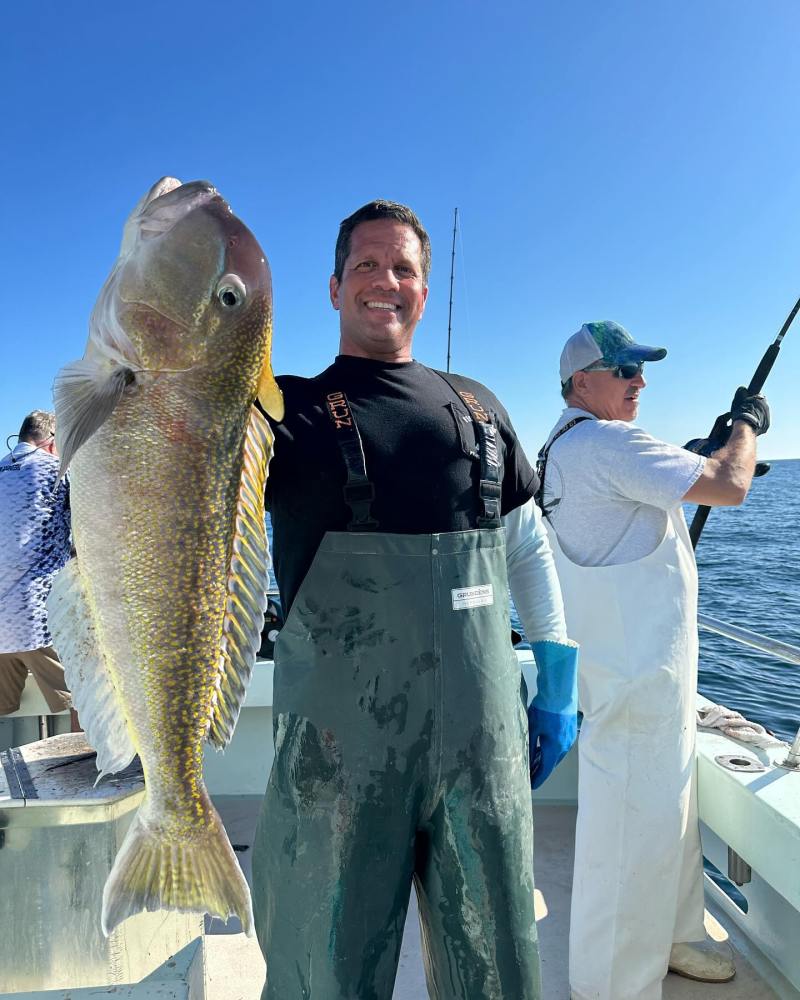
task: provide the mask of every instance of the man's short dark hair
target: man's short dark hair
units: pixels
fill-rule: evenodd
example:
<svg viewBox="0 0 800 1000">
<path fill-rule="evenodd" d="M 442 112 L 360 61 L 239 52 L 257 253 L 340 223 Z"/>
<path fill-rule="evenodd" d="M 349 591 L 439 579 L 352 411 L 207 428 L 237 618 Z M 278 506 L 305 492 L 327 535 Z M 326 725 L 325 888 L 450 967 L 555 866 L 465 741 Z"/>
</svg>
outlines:
<svg viewBox="0 0 800 1000">
<path fill-rule="evenodd" d="M 410 208 L 401 204 L 384 200 L 376 200 L 367 203 L 341 222 L 335 250 L 334 276 L 337 282 L 341 282 L 346 261 L 350 253 L 352 233 L 358 225 L 365 222 L 386 219 L 397 221 L 410 226 L 420 239 L 423 275 L 423 282 L 427 285 L 431 262 L 431 250 L 429 236 L 416 215 Z"/>
<path fill-rule="evenodd" d="M 573 390 L 573 380 L 571 375 L 567 380 L 567 381 L 562 384 L 561 389 L 561 395 L 566 401 Z"/>
<path fill-rule="evenodd" d="M 48 411 L 34 410 L 24 418 L 18 435 L 20 442 L 24 442 L 37 444 L 52 438 L 55 433 L 55 414 Z"/>
</svg>

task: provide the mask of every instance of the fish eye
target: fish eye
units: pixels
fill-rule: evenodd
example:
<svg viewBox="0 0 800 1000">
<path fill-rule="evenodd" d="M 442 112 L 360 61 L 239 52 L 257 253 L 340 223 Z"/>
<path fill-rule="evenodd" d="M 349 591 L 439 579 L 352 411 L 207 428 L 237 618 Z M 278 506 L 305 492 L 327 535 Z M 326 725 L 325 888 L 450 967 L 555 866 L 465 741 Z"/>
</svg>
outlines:
<svg viewBox="0 0 800 1000">
<path fill-rule="evenodd" d="M 217 298 L 221 305 L 226 309 L 233 309 L 240 305 L 246 298 L 246 289 L 244 284 L 238 276 L 230 274 L 226 274 L 221 278 L 217 288 Z"/>
</svg>

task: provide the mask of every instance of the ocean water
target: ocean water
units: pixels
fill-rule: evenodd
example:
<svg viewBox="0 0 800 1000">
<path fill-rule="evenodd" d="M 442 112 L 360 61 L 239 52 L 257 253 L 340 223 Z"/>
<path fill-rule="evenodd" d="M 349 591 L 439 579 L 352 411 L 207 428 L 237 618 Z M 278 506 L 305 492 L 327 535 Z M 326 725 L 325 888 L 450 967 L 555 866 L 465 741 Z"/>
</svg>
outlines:
<svg viewBox="0 0 800 1000">
<path fill-rule="evenodd" d="M 800 459 L 773 462 L 770 473 L 754 482 L 744 504 L 738 508 L 719 508 L 712 510 L 696 549 L 700 584 L 699 606 L 702 613 L 800 647 Z M 737 710 L 788 740 L 793 739 L 800 724 L 800 666 L 787 664 L 701 629 L 699 688 L 703 695 Z M 685 512 L 689 524 L 695 508 L 688 506 Z"/>
<path fill-rule="evenodd" d="M 724 621 L 800 647 L 800 460 L 774 461 L 770 473 L 755 481 L 743 506 L 736 508 L 716 508 L 711 512 L 697 547 L 700 587 L 699 610 Z M 737 710 L 787 740 L 793 739 L 800 724 L 800 669 L 701 629 L 699 687 L 704 696 Z M 687 523 L 691 523 L 695 507 L 685 507 Z M 512 624 L 521 632 L 521 626 L 512 608 Z"/>
</svg>

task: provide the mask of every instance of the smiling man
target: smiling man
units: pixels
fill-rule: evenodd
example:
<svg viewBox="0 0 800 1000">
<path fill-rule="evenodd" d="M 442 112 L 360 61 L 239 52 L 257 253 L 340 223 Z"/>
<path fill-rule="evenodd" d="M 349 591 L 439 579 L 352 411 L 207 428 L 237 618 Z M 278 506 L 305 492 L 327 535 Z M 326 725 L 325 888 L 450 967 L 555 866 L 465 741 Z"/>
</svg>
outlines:
<svg viewBox="0 0 800 1000">
<path fill-rule="evenodd" d="M 538 485 L 504 408 L 490 391 L 474 380 L 435 371 L 412 359 L 412 338 L 425 309 L 430 263 L 429 237 L 414 213 L 405 206 L 379 200 L 364 206 L 341 224 L 329 297 L 339 316 L 339 356 L 315 378 L 279 377 L 287 418 L 279 424 L 267 488 L 276 575 L 287 619 L 275 645 L 275 760 L 256 837 L 253 862 L 256 927 L 268 970 L 263 1000 L 391 1000 L 412 882 L 417 887 L 429 995 L 450 1000 L 538 1000 L 541 994 L 534 906 L 531 780 L 542 782 L 574 740 L 576 649 L 566 638 L 561 601 L 544 526 L 532 498 Z M 535 769 L 530 769 L 526 705 L 509 628 L 508 584 L 537 659 L 540 681 L 531 709 Z"/>
<path fill-rule="evenodd" d="M 337 261 L 337 272 L 330 278 L 330 296 L 332 305 L 340 314 L 340 354 L 389 362 L 407 362 L 411 360 L 411 347 L 414 331 L 423 313 L 428 291 L 427 282 L 430 265 L 430 249 L 427 240 L 424 247 L 413 227 L 394 218 L 379 218 L 358 224 L 351 232 L 349 250 L 344 261 Z"/>
<path fill-rule="evenodd" d="M 743 501 L 755 470 L 755 438 L 770 426 L 766 400 L 738 389 L 731 407 L 731 432 L 726 445 L 707 458 L 656 439 L 634 424 L 645 382 L 643 364 L 664 359 L 667 350 L 637 344 L 620 325 L 607 321 L 586 324 L 567 340 L 560 359 L 561 392 L 567 404 L 540 455 L 541 497 L 563 593 L 569 634 L 582 644 L 578 699 L 584 716 L 579 741 L 580 771 L 570 938 L 570 982 L 573 1000 L 659 1000 L 667 969 L 694 979 L 723 983 L 734 976 L 732 956 L 705 941 L 701 853 L 693 782 L 697 669 L 697 571 L 681 504 L 736 505 Z"/>
</svg>

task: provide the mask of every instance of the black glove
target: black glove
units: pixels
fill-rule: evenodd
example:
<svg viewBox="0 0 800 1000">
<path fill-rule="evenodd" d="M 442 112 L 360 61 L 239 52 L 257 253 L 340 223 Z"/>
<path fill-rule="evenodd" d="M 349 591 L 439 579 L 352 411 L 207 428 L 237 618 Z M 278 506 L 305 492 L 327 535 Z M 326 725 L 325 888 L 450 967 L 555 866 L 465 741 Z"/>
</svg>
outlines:
<svg viewBox="0 0 800 1000">
<path fill-rule="evenodd" d="M 736 392 L 731 405 L 731 421 L 742 420 L 751 426 L 757 436 L 765 433 L 770 425 L 770 413 L 768 404 L 765 397 L 760 394 L 749 395 L 746 387 L 742 386 Z"/>
<path fill-rule="evenodd" d="M 725 433 L 719 437 L 715 438 L 704 438 L 692 439 L 683 446 L 685 450 L 698 454 L 705 457 L 709 457 L 714 453 L 724 447 L 730 435 L 730 427 L 727 427 Z"/>
<path fill-rule="evenodd" d="M 730 421 L 731 413 L 724 413 L 717 418 L 711 431 L 707 438 L 692 439 L 683 446 L 687 450 L 708 457 L 725 446 L 731 434 L 732 426 Z"/>
</svg>

